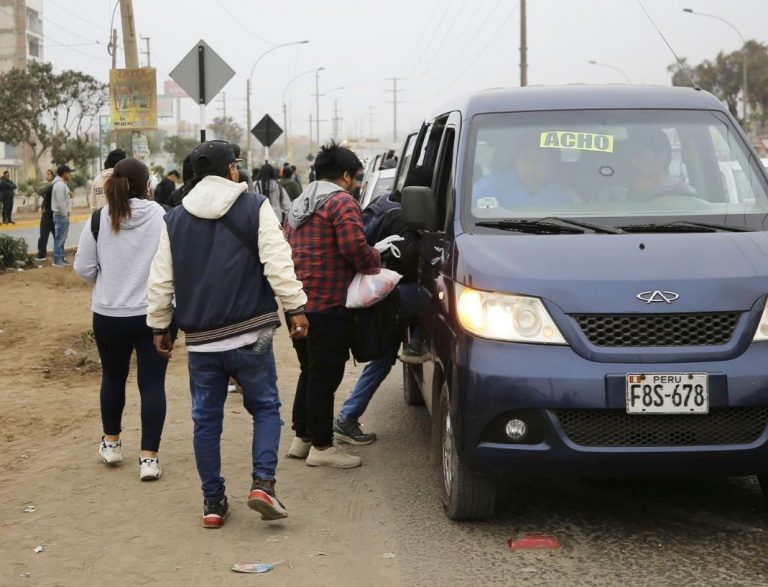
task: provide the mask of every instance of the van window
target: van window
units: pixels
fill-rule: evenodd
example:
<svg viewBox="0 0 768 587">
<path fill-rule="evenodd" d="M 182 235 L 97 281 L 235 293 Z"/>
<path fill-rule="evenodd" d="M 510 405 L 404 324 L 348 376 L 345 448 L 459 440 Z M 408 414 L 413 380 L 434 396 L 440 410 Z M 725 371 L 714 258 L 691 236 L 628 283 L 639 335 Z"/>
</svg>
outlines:
<svg viewBox="0 0 768 587">
<path fill-rule="evenodd" d="M 542 218 L 546 216 L 603 218 L 616 224 L 648 221 L 664 216 L 667 220 L 700 218 L 742 226 L 746 224 L 761 226 L 768 211 L 768 188 L 746 146 L 726 116 L 711 111 L 605 110 L 543 112 L 481 114 L 472 119 L 469 143 L 469 155 L 463 175 L 464 212 L 469 220 Z"/>
</svg>

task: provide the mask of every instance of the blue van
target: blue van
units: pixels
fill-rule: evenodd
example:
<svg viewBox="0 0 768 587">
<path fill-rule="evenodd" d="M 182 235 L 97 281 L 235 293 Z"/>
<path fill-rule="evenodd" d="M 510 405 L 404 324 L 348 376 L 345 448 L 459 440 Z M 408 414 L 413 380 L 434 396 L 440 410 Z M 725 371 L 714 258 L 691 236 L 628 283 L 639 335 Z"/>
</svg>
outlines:
<svg viewBox="0 0 768 587">
<path fill-rule="evenodd" d="M 451 519 L 481 519 L 493 514 L 497 476 L 587 476 L 756 475 L 768 493 L 768 179 L 748 139 L 725 107 L 709 93 L 691 88 L 624 86 L 570 86 L 491 90 L 473 94 L 424 124 L 406 143 L 394 187 L 402 192 L 404 222 L 422 232 L 419 277 L 422 308 L 419 332 L 425 363 L 403 366 L 406 403 L 426 403 L 433 420 L 433 453 L 441 471 L 444 508 Z M 723 169 L 739 171 L 740 182 L 727 182 Z M 429 187 L 411 178 L 432 177 Z"/>
</svg>

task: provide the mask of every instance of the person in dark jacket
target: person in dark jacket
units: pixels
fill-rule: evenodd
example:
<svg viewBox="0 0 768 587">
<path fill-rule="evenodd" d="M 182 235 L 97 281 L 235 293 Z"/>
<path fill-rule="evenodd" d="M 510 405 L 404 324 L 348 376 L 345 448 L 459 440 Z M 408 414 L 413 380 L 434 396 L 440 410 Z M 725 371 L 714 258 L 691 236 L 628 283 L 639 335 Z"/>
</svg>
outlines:
<svg viewBox="0 0 768 587">
<path fill-rule="evenodd" d="M 290 168 L 292 173 L 292 177 L 297 184 L 298 184 L 300 191 L 303 191 L 303 187 L 302 185 L 301 178 L 295 165 L 290 165 Z"/>
<path fill-rule="evenodd" d="M 166 214 L 159 246 L 153 261 L 148 282 L 149 309 L 147 322 L 155 331 L 155 348 L 161 356 L 169 357 L 174 346 L 168 329 L 174 317 L 186 335 L 194 428 L 193 446 L 204 498 L 203 527 L 221 528 L 229 512 L 225 483 L 221 475 L 220 445 L 228 380 L 233 376 L 241 385 L 245 409 L 252 415 L 251 476 L 253 481 L 247 501 L 248 507 L 261 513 L 263 521 L 281 519 L 289 515 L 275 495 L 275 474 L 282 421 L 272 341 L 276 327 L 280 325 L 276 296 L 287 315 L 292 339 L 305 338 L 310 328 L 303 309 L 307 298 L 295 273 L 290 248 L 267 197 L 246 191 L 246 185 L 240 181 L 233 151 L 225 141 L 209 141 L 201 144 L 191 153 L 194 173 L 193 187 L 181 205 Z"/>
<path fill-rule="evenodd" d="M 236 159 L 236 165 L 238 170 L 239 176 L 239 182 L 244 182 L 248 184 L 248 191 L 253 191 L 254 184 L 252 179 L 249 176 L 246 170 L 242 165 L 243 160 L 241 158 L 241 149 L 239 145 L 232 143 L 231 146 L 235 155 Z"/>
<path fill-rule="evenodd" d="M 401 194 L 396 191 L 384 194 L 363 211 L 363 220 L 367 243 L 372 244 L 397 234 L 404 239 L 394 244 L 402 254 L 398 258 L 386 253 L 382 258 L 382 265 L 403 275 L 398 288 L 402 318 L 407 326 L 414 326 L 418 320 L 418 292 L 417 279 L 419 255 L 419 234 L 405 226 L 402 219 Z M 374 394 L 390 372 L 396 361 L 401 343 L 401 337 L 391 339 L 390 351 L 381 357 L 367 363 L 353 390 L 345 401 L 334 423 L 334 435 L 338 441 L 356 445 L 368 445 L 377 439 L 376 433 L 364 433 L 358 421 L 367 408 Z M 416 167 L 409 174 L 406 185 L 430 185 L 432 172 L 426 167 Z M 418 338 L 418 332 L 413 330 L 411 339 Z"/>
<path fill-rule="evenodd" d="M 191 160 L 191 156 L 189 154 L 184 160 L 182 166 L 182 186 L 176 189 L 171 195 L 168 202 L 171 207 L 175 207 L 180 205 L 185 196 L 188 194 L 192 187 L 193 173 Z"/>
<path fill-rule="evenodd" d="M 38 242 L 38 253 L 36 259 L 41 262 L 47 258 L 47 248 L 49 236 L 55 237 L 55 232 L 53 214 L 51 207 L 52 192 L 53 188 L 52 183 L 55 176 L 53 170 L 49 169 L 46 173 L 46 182 L 38 189 L 38 193 L 43 199 L 41 205 L 40 236 Z"/>
<path fill-rule="evenodd" d="M 279 181 L 280 186 L 284 189 L 291 201 L 293 201 L 301 195 L 302 191 L 299 185 L 294 178 L 292 168 L 284 166 L 282 172 L 283 174 Z"/>
<path fill-rule="evenodd" d="M 162 181 L 160 181 L 155 189 L 154 196 L 154 201 L 165 207 L 170 205 L 170 200 L 171 196 L 176 189 L 176 185 L 180 178 L 179 172 L 175 170 L 171 170 Z"/>
<path fill-rule="evenodd" d="M 0 196 L 2 200 L 2 223 L 16 224 L 12 219 L 12 215 L 16 185 L 10 178 L 10 172 L 6 170 L 0 179 Z"/>
</svg>

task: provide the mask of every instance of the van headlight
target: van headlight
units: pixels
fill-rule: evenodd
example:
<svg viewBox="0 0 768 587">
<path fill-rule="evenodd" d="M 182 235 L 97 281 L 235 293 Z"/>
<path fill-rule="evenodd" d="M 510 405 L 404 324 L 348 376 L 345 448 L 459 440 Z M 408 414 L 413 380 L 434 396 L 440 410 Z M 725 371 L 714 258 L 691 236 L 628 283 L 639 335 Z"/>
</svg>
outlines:
<svg viewBox="0 0 768 587">
<path fill-rule="evenodd" d="M 486 338 L 504 341 L 564 345 L 567 343 L 539 298 L 480 291 L 457 284 L 455 286 L 459 321 L 463 328 L 473 334 Z"/>
<path fill-rule="evenodd" d="M 768 341 L 768 301 L 766 301 L 763 312 L 754 337 L 752 342 L 764 342 Z"/>
</svg>

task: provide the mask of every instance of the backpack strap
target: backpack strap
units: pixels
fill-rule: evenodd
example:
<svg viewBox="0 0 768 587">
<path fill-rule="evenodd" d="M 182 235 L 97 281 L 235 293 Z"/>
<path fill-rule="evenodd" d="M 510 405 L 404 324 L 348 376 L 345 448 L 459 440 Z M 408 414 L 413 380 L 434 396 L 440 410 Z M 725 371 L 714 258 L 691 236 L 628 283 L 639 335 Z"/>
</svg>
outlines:
<svg viewBox="0 0 768 587">
<path fill-rule="evenodd" d="M 258 261 L 261 263 L 258 248 L 253 241 L 249 240 L 236 224 L 234 223 L 229 215 L 231 208 L 225 215 L 220 218 L 220 220 L 225 227 L 245 246 Z"/>
<path fill-rule="evenodd" d="M 92 213 L 90 221 L 90 229 L 94 239 L 97 243 L 100 230 L 101 217 L 101 213 L 103 208 L 100 207 Z"/>
</svg>

